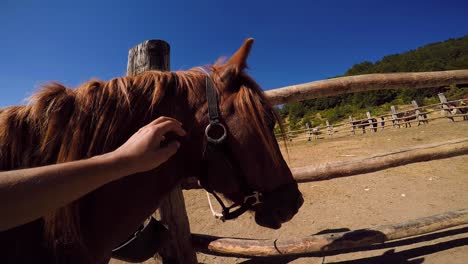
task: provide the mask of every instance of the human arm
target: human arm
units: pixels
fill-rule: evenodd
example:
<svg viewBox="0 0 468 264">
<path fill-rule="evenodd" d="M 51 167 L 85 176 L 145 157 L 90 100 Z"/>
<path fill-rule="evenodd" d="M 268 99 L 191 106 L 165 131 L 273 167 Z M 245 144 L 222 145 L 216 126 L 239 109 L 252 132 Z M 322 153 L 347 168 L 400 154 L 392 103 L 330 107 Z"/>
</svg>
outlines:
<svg viewBox="0 0 468 264">
<path fill-rule="evenodd" d="M 108 183 L 128 175 L 153 169 L 163 163 L 176 153 L 180 143 L 173 141 L 164 147 L 160 147 L 160 143 L 164 140 L 164 135 L 170 131 L 184 137 L 185 132 L 177 120 L 165 117 L 160 117 L 142 128 L 131 137 L 120 147 L 112 152 L 88 159 L 28 169 L 0 172 L 0 231 L 6 230 L 15 226 L 23 224 L 38 218 L 81 197 L 86 194 Z"/>
</svg>

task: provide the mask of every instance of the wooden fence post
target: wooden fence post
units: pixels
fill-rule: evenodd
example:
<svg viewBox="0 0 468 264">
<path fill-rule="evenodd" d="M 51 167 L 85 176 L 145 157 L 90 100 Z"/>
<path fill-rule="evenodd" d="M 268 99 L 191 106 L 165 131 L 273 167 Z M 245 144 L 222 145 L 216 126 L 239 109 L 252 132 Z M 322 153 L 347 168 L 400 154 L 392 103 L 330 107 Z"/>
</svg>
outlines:
<svg viewBox="0 0 468 264">
<path fill-rule="evenodd" d="M 446 117 L 453 122 L 454 122 L 454 119 L 455 118 L 451 117 L 451 113 L 449 105 L 448 107 L 448 102 L 444 94 L 443 93 L 439 93 L 438 96 L 442 105 L 443 110 L 442 110 L 441 114 Z"/>
<path fill-rule="evenodd" d="M 396 110 L 395 106 L 392 105 L 391 107 L 392 117 L 392 121 L 393 127 L 399 126 L 397 127 L 400 128 L 400 124 L 398 123 L 400 123 L 398 119 Z"/>
<path fill-rule="evenodd" d="M 290 141 L 291 143 L 292 139 L 292 135 L 291 128 L 292 127 L 288 126 L 287 137 L 288 141 Z"/>
<path fill-rule="evenodd" d="M 334 130 L 333 131 L 333 126 L 331 125 L 330 124 L 328 120 L 326 120 L 327 131 L 328 131 L 329 136 L 333 136 Z"/>
<path fill-rule="evenodd" d="M 412 100 L 412 104 L 415 109 L 415 113 L 417 117 L 418 123 L 418 127 L 422 122 L 423 124 L 426 120 L 426 119 L 423 115 L 419 109 L 418 103 L 414 100 Z"/>
<path fill-rule="evenodd" d="M 311 141 L 311 132 L 309 127 L 309 123 L 307 121 L 305 124 L 306 130 L 305 130 L 307 138 L 308 136 L 308 141 Z"/>
<path fill-rule="evenodd" d="M 353 122 L 353 119 L 351 115 L 349 116 L 349 120 L 351 127 L 351 132 L 354 136 L 355 134 L 355 127 L 352 122 Z"/>
<path fill-rule="evenodd" d="M 163 200 L 159 209 L 162 223 L 168 227 L 169 231 L 170 239 L 164 242 L 160 254 L 163 263 L 188 263 L 193 264 L 197 263 L 196 254 L 192 246 L 190 228 L 183 195 L 180 185 L 173 189 Z M 129 50 L 127 71 L 127 75 L 135 75 L 148 70 L 153 70 L 170 71 L 170 47 L 167 42 L 160 40 L 148 40 L 141 43 Z"/>
<path fill-rule="evenodd" d="M 374 123 L 376 122 L 373 122 L 371 115 L 369 111 L 367 111 L 366 114 L 368 121 L 370 125 L 370 131 L 373 132 L 377 132 L 376 128 L 374 128 Z"/>
</svg>

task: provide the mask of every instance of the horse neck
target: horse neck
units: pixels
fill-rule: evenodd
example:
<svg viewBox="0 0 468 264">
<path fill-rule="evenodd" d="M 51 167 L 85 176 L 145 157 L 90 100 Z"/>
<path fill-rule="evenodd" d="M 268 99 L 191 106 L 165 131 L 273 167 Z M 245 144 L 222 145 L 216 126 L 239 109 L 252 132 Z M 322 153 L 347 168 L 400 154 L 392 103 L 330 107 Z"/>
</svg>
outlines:
<svg viewBox="0 0 468 264">
<path fill-rule="evenodd" d="M 191 176 L 189 171 L 193 169 L 194 160 L 201 158 L 199 139 L 202 134 L 196 114 L 200 102 L 186 99 L 187 94 L 183 93 L 184 95 L 168 97 L 161 101 L 153 117 L 162 116 L 171 116 L 181 121 L 188 134 L 186 139 L 179 139 L 183 145 L 175 156 L 155 170 L 126 177 L 102 187 L 81 200 L 81 225 L 86 229 L 83 234 L 87 249 L 91 250 L 90 254 L 99 258 L 107 258 L 106 254 L 132 234 L 141 223 L 157 209 L 162 198 L 174 188 L 181 178 Z"/>
</svg>

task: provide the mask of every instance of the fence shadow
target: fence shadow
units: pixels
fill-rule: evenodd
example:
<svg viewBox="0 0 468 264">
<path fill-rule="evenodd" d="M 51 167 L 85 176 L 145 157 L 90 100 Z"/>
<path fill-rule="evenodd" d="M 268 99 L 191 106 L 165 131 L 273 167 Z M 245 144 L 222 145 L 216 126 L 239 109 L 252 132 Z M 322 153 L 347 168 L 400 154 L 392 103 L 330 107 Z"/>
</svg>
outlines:
<svg viewBox="0 0 468 264">
<path fill-rule="evenodd" d="M 375 256 L 351 260 L 335 262 L 325 262 L 331 264 L 372 264 L 376 263 L 383 264 L 419 264 L 424 262 L 424 258 L 422 256 L 454 248 L 468 245 L 468 237 L 441 242 L 433 245 L 427 245 L 401 251 L 397 252 L 392 248 L 396 247 L 414 244 L 452 236 L 460 234 L 468 234 L 468 227 L 461 228 L 438 232 L 411 238 L 375 245 L 344 250 L 340 250 L 328 252 L 312 253 L 292 256 L 276 257 L 264 257 L 252 258 L 240 263 L 245 264 L 255 264 L 270 263 L 285 264 L 290 262 L 299 258 L 312 257 L 322 257 L 331 256 L 348 253 L 367 251 L 382 249 L 389 249 L 379 256 Z M 329 233 L 335 230 L 325 230 L 318 233 L 319 234 Z M 336 230 L 345 230 L 347 229 L 345 228 Z"/>
</svg>

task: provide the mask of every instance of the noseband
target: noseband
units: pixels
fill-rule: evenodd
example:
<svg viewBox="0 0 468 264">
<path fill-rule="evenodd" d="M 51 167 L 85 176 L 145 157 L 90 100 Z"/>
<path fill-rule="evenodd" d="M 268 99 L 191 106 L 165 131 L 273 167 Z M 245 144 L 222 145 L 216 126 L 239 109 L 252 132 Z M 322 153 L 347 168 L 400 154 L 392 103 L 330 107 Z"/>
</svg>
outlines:
<svg viewBox="0 0 468 264">
<path fill-rule="evenodd" d="M 263 202 L 263 194 L 257 191 L 253 191 L 250 187 L 245 176 L 242 172 L 239 163 L 232 153 L 226 142 L 227 134 L 227 130 L 224 124 L 220 120 L 217 92 L 213 82 L 208 75 L 205 77 L 206 83 L 206 96 L 208 107 L 209 124 L 205 127 L 205 135 L 206 141 L 203 153 L 202 166 L 202 172 L 200 178 L 201 185 L 205 190 L 213 195 L 222 208 L 221 220 L 227 220 L 235 218 L 239 216 L 254 206 Z M 209 158 L 214 156 L 219 157 L 224 155 L 225 161 L 237 177 L 240 184 L 241 191 L 244 195 L 242 203 L 235 203 L 227 207 L 213 189 L 212 189 L 206 185 L 207 181 L 206 178 L 209 172 L 209 168 L 212 163 Z M 217 131 L 219 133 L 213 133 Z"/>
</svg>

